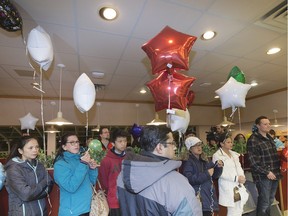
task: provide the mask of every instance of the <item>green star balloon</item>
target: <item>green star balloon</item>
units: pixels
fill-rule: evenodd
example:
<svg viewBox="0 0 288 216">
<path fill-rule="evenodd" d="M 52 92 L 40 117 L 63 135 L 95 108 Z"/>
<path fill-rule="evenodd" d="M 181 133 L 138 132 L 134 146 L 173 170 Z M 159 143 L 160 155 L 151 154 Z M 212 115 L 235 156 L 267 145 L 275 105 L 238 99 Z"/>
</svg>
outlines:
<svg viewBox="0 0 288 216">
<path fill-rule="evenodd" d="M 231 70 L 228 76 L 227 80 L 229 80 L 230 77 L 232 77 L 239 82 L 243 83 L 244 84 L 246 83 L 245 76 L 243 72 L 244 71 L 242 71 L 236 66 L 234 66 Z"/>
</svg>

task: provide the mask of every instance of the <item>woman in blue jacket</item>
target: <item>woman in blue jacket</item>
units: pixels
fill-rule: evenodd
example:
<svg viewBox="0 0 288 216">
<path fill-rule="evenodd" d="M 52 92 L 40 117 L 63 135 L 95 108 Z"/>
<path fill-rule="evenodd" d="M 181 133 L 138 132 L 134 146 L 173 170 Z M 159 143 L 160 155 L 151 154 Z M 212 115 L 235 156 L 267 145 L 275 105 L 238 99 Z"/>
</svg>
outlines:
<svg viewBox="0 0 288 216">
<path fill-rule="evenodd" d="M 219 211 L 219 207 L 218 205 L 216 193 L 213 183 L 213 179 L 218 179 L 222 172 L 223 166 L 222 161 L 217 161 L 217 163 L 208 162 L 205 158 L 202 153 L 202 142 L 199 138 L 195 137 L 189 137 L 185 140 L 185 144 L 189 153 L 189 159 L 184 163 L 183 168 L 183 175 L 187 177 L 192 187 L 194 188 L 196 197 L 200 199 L 202 206 L 203 216 L 212 216 L 214 211 Z"/>
<path fill-rule="evenodd" d="M 92 185 L 95 185 L 98 174 L 98 165 L 94 160 L 90 158 L 88 151 L 82 156 L 79 154 L 80 148 L 80 143 L 77 136 L 74 134 L 67 134 L 62 136 L 60 146 L 57 153 L 54 164 L 54 178 L 60 189 L 60 202 L 58 216 L 84 216 L 89 215 L 92 196 Z"/>
</svg>

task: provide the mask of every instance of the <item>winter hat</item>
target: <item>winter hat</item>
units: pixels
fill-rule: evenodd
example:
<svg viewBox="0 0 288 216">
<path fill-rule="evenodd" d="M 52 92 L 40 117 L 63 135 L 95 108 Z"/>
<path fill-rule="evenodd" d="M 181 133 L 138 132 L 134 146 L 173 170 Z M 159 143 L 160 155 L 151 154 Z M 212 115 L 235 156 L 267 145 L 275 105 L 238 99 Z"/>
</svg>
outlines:
<svg viewBox="0 0 288 216">
<path fill-rule="evenodd" d="M 202 142 L 199 138 L 195 137 L 189 137 L 185 140 L 185 144 L 187 148 L 187 150 L 190 150 L 190 148 L 200 142 L 201 144 Z"/>
</svg>

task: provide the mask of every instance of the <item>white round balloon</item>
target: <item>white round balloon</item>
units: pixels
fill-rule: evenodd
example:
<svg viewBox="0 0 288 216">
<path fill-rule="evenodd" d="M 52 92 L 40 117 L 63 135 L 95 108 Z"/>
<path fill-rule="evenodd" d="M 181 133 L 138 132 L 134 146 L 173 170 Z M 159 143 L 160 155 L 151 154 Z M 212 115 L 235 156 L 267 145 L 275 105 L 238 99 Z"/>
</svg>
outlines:
<svg viewBox="0 0 288 216">
<path fill-rule="evenodd" d="M 73 91 L 73 95 L 74 103 L 80 112 L 84 113 L 85 112 L 89 111 L 94 104 L 95 103 L 96 93 L 95 87 L 93 83 L 88 76 L 84 73 L 82 73 L 82 74 L 77 80 L 75 83 Z"/>
<path fill-rule="evenodd" d="M 30 55 L 37 64 L 46 71 L 48 70 L 53 60 L 53 48 L 51 40 L 49 34 L 40 26 L 35 27 L 37 28 L 32 29 L 28 35 L 27 45 L 27 49 L 28 49 Z"/>
<path fill-rule="evenodd" d="M 190 114 L 187 108 L 184 112 L 184 110 L 172 108 L 174 109 L 171 109 L 175 111 L 175 114 L 169 114 L 170 118 L 170 127 L 172 131 L 176 131 L 180 132 L 184 134 L 186 131 L 189 125 L 190 119 Z"/>
</svg>

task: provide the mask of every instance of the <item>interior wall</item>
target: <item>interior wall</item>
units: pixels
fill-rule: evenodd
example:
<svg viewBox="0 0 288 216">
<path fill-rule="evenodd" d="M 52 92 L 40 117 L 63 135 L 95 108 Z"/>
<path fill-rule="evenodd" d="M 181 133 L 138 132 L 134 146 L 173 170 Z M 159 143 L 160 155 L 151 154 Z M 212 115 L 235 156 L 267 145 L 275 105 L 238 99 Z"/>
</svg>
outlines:
<svg viewBox="0 0 288 216">
<path fill-rule="evenodd" d="M 103 125 L 132 125 L 136 123 L 140 125 L 144 125 L 149 122 L 155 117 L 154 104 L 149 104 L 139 103 L 139 106 L 133 103 L 123 103 L 101 102 L 101 106 L 96 106 L 96 104 L 90 109 L 87 117 L 85 113 L 81 113 L 75 106 L 73 100 L 64 100 L 61 104 L 61 109 L 63 113 L 63 117 L 77 125 L 86 125 L 88 119 L 88 126 L 94 126 L 98 124 Z M 233 116 L 233 122 L 236 123 L 235 128 L 237 133 L 243 131 L 248 134 L 251 130 L 251 127 L 255 119 L 261 115 L 269 117 L 272 124 L 274 120 L 273 108 L 278 110 L 277 117 L 278 123 L 286 126 L 277 129 L 282 130 L 287 130 L 287 91 L 277 93 L 246 101 L 246 107 L 236 111 Z M 45 122 L 56 117 L 59 108 L 57 100 L 56 105 L 50 100 L 45 100 L 42 107 L 40 99 L 14 99 L 0 98 L 0 125 L 20 125 L 19 119 L 30 112 L 35 117 L 39 119 L 36 125 L 42 125 L 42 117 L 41 113 L 43 113 L 43 121 Z M 190 125 L 198 126 L 198 136 L 205 140 L 206 133 L 212 125 L 216 125 L 223 121 L 223 112 L 220 107 L 206 106 L 192 106 L 189 107 L 190 119 Z M 162 120 L 166 120 L 166 114 L 164 109 L 163 111 L 159 112 L 159 116 Z M 225 114 L 228 118 L 231 113 L 231 108 L 225 109 Z M 99 119 L 97 116 L 99 112 Z"/>
</svg>

